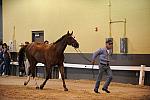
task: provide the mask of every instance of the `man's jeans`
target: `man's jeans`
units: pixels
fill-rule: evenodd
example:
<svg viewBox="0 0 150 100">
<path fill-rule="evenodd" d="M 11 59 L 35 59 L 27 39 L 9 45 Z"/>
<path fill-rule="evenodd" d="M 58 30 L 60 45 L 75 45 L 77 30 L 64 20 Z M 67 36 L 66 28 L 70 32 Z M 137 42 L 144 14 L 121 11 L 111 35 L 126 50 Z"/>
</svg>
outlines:
<svg viewBox="0 0 150 100">
<path fill-rule="evenodd" d="M 102 65 L 100 63 L 99 67 L 99 71 L 96 82 L 95 86 L 95 90 L 98 90 L 99 88 L 100 82 L 102 79 L 103 74 L 105 71 L 107 75 L 107 79 L 104 85 L 103 86 L 104 89 L 108 89 L 108 87 L 112 79 L 112 72 L 110 68 L 110 66 Z"/>
</svg>

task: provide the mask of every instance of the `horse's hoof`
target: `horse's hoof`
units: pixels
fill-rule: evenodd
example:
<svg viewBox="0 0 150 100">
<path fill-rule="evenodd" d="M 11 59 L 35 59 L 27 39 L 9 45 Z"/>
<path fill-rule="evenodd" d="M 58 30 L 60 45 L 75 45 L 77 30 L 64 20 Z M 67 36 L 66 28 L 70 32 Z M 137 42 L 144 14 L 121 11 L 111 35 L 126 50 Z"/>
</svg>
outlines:
<svg viewBox="0 0 150 100">
<path fill-rule="evenodd" d="M 40 85 L 40 89 L 43 89 L 44 86 L 42 85 Z"/>
<path fill-rule="evenodd" d="M 67 87 L 66 89 L 65 87 L 64 91 L 68 91 Z"/>
<path fill-rule="evenodd" d="M 38 85 L 36 88 L 37 89 L 39 89 Z"/>
<path fill-rule="evenodd" d="M 27 84 L 27 82 L 24 82 L 25 87 Z"/>
</svg>

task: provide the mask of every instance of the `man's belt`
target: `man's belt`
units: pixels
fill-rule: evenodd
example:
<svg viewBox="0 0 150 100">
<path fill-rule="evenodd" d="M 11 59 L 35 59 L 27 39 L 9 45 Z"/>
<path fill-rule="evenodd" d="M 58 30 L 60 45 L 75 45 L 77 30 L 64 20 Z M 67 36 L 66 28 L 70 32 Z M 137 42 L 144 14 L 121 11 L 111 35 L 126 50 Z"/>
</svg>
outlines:
<svg viewBox="0 0 150 100">
<path fill-rule="evenodd" d="M 109 63 L 105 64 L 101 63 L 100 64 L 105 66 L 109 66 Z"/>
</svg>

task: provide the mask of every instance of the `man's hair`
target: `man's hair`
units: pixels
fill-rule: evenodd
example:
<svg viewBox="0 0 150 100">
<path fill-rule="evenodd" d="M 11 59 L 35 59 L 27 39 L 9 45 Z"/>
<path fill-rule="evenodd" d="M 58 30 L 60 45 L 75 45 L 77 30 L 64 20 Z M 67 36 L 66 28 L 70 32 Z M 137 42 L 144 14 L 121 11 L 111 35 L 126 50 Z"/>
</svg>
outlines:
<svg viewBox="0 0 150 100">
<path fill-rule="evenodd" d="M 106 43 L 113 43 L 113 41 L 111 40 L 107 40 Z"/>
</svg>

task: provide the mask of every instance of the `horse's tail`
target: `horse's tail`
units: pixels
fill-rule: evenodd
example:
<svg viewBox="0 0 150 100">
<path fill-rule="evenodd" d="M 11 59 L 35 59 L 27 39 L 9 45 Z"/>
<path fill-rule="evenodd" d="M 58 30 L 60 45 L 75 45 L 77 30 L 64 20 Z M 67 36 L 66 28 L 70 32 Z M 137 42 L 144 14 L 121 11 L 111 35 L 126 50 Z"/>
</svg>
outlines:
<svg viewBox="0 0 150 100">
<path fill-rule="evenodd" d="M 25 57 L 25 52 L 27 45 L 24 46 L 19 50 L 18 57 L 19 68 L 19 72 L 20 72 L 24 73 L 25 71 L 25 63 L 24 65 Z"/>
</svg>

